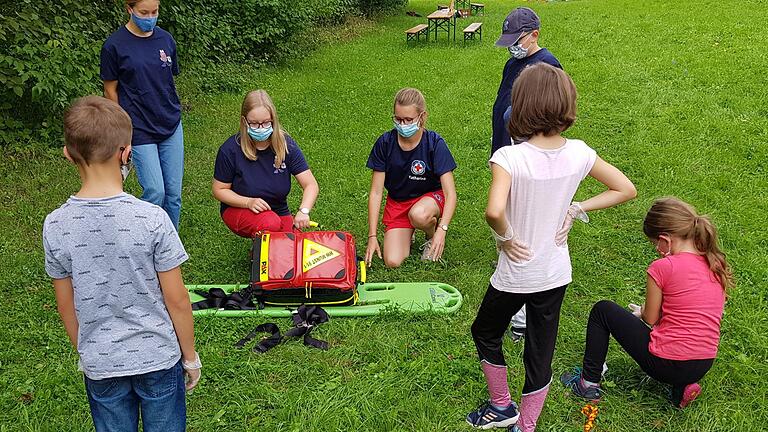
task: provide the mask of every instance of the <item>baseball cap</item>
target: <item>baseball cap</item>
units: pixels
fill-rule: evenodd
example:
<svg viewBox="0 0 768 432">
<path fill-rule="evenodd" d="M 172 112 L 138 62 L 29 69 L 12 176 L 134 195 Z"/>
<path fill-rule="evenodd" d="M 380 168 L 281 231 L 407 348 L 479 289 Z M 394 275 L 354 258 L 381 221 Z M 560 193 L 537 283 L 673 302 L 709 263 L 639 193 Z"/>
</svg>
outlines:
<svg viewBox="0 0 768 432">
<path fill-rule="evenodd" d="M 511 12 L 506 18 L 502 26 L 502 34 L 496 42 L 496 46 L 506 47 L 513 46 L 523 34 L 540 28 L 540 19 L 532 9 L 525 7 L 518 7 Z"/>
</svg>

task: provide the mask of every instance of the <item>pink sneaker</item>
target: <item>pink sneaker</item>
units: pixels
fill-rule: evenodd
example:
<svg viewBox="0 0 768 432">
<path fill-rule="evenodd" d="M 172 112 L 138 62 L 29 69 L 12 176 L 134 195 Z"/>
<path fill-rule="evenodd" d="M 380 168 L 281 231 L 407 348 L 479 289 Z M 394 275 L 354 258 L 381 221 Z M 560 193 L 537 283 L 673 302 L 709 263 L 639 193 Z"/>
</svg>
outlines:
<svg viewBox="0 0 768 432">
<path fill-rule="evenodd" d="M 693 383 L 688 385 L 684 388 L 682 397 L 678 407 L 682 409 L 686 407 L 698 397 L 702 390 L 700 385 L 697 383 Z"/>
</svg>

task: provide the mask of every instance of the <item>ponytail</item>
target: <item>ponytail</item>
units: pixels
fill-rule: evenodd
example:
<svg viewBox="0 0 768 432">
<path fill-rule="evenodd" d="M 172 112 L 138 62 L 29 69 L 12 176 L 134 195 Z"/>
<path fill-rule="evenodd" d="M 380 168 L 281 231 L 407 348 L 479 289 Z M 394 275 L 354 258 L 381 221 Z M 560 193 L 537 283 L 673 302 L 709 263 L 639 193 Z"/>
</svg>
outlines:
<svg viewBox="0 0 768 432">
<path fill-rule="evenodd" d="M 695 216 L 693 226 L 693 238 L 696 249 L 704 253 L 709 265 L 710 270 L 717 276 L 719 282 L 726 290 L 730 288 L 734 285 L 732 273 L 726 261 L 724 253 L 720 250 L 717 240 L 717 232 L 713 223 L 706 216 Z"/>
<path fill-rule="evenodd" d="M 733 276 L 724 253 L 720 250 L 717 239 L 717 231 L 714 225 L 708 217 L 699 215 L 692 206 L 674 197 L 669 197 L 656 200 L 646 215 L 643 225 L 643 229 L 646 236 L 652 239 L 656 239 L 664 233 L 686 239 L 692 239 L 697 250 L 704 255 L 707 260 L 709 268 L 722 286 L 726 290 L 734 286 Z"/>
</svg>

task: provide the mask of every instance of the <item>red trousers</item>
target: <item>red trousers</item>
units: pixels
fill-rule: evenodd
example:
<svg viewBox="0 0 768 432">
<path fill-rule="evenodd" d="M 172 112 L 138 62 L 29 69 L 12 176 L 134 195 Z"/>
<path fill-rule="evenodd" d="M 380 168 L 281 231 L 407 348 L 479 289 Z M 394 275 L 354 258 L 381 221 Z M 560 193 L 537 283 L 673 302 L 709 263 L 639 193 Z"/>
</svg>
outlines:
<svg viewBox="0 0 768 432">
<path fill-rule="evenodd" d="M 259 231 L 270 231 L 279 232 L 294 231 L 292 215 L 280 216 L 272 211 L 265 211 L 257 214 L 246 208 L 241 208 L 229 207 L 223 212 L 222 217 L 224 222 L 230 230 L 241 237 L 252 238 L 256 236 Z"/>
</svg>

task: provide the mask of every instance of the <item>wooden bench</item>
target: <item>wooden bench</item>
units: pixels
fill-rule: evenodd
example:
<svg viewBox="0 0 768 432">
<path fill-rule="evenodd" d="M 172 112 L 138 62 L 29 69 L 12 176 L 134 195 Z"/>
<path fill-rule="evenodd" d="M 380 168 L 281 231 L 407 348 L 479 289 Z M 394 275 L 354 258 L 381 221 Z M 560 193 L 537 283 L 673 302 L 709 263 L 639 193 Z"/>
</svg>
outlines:
<svg viewBox="0 0 768 432">
<path fill-rule="evenodd" d="M 468 40 L 475 40 L 475 34 L 479 34 L 479 40 L 482 41 L 482 23 L 472 23 L 466 27 L 463 31 L 464 35 L 464 44 Z"/>
<path fill-rule="evenodd" d="M 471 10 L 471 12 L 475 14 L 476 15 L 484 15 L 484 4 L 480 3 L 472 3 L 470 4 Z"/>
<path fill-rule="evenodd" d="M 424 24 L 420 24 L 405 31 L 406 35 L 406 43 L 410 41 L 419 41 L 422 34 L 427 37 L 428 25 Z"/>
</svg>

